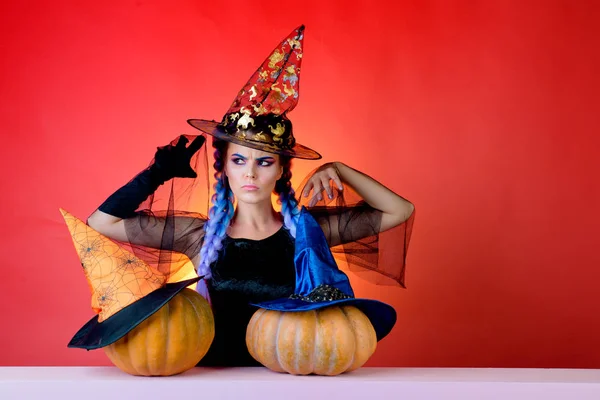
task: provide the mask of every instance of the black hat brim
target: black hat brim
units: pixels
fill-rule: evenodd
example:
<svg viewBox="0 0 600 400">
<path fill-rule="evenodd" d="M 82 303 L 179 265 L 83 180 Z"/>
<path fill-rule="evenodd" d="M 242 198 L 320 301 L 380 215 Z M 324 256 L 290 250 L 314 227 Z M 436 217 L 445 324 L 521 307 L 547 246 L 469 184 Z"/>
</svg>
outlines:
<svg viewBox="0 0 600 400">
<path fill-rule="evenodd" d="M 167 303 L 176 295 L 188 286 L 198 281 L 201 277 L 194 278 L 174 283 L 168 283 L 117 312 L 102 322 L 98 322 L 98 317 L 97 315 L 87 322 L 74 336 L 68 344 L 68 348 L 79 348 L 90 350 L 101 348 L 109 345 L 117 341 L 157 311 Z"/>
<path fill-rule="evenodd" d="M 188 119 L 187 121 L 190 125 L 199 130 L 216 138 L 247 147 L 273 153 L 301 159 L 316 160 L 323 158 L 319 153 L 306 146 L 296 143 L 292 149 L 288 150 L 280 150 L 274 151 L 266 146 L 264 143 L 254 142 L 238 138 L 218 129 L 218 124 L 216 121 L 212 121 L 200 119 Z"/>
</svg>

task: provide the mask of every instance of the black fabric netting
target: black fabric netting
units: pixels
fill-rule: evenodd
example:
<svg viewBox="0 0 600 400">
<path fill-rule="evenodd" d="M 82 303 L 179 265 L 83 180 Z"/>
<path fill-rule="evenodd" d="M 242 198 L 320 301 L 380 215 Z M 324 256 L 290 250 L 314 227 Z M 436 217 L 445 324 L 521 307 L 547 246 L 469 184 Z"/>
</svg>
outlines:
<svg viewBox="0 0 600 400">
<path fill-rule="evenodd" d="M 137 256 L 163 273 L 168 274 L 173 264 L 180 264 L 187 256 L 197 269 L 199 262 L 199 255 L 204 236 L 204 227 L 208 214 L 213 180 L 212 155 L 209 162 L 208 151 L 211 147 L 212 139 L 208 137 L 206 142 L 192 158 L 191 165 L 197 174 L 197 178 L 173 178 L 162 185 L 139 206 L 135 216 L 124 220 L 128 240 L 120 243 Z M 333 200 L 325 196 L 310 208 L 309 199 L 300 195 L 311 177 L 318 169 L 314 169 L 304 178 L 296 190 L 297 197 L 301 206 L 305 206 L 320 224 L 330 245 L 333 254 L 340 263 L 340 268 L 374 284 L 381 285 L 398 285 L 405 288 L 406 259 L 415 215 L 407 208 L 405 222 L 391 229 L 380 233 L 381 212 L 369 206 L 352 188 L 345 184 L 341 191 L 335 187 Z M 185 135 L 191 143 L 197 135 Z M 170 143 L 176 144 L 178 137 Z"/>
</svg>

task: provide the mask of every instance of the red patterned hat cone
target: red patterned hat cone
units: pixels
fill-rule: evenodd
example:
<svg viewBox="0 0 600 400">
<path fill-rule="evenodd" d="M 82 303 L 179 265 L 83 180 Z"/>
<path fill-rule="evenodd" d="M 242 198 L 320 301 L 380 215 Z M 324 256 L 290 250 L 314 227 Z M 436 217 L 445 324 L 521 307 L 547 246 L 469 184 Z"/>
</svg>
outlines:
<svg viewBox="0 0 600 400">
<path fill-rule="evenodd" d="M 296 142 L 293 132 L 292 124 L 286 115 L 297 106 L 299 95 L 299 82 L 303 50 L 304 26 L 302 25 L 290 33 L 271 53 L 243 87 L 220 122 L 201 119 L 189 119 L 188 123 L 203 132 L 224 140 L 268 152 L 304 159 L 320 159 L 321 155 L 315 151 Z"/>
</svg>

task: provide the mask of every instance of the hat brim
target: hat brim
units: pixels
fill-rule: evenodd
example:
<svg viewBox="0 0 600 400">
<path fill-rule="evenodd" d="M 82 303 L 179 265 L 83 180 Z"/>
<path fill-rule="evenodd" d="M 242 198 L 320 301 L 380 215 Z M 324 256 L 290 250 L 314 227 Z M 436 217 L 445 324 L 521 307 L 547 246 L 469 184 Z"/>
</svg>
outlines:
<svg viewBox="0 0 600 400">
<path fill-rule="evenodd" d="M 117 341 L 157 311 L 167 303 L 176 295 L 190 285 L 201 279 L 203 277 L 195 277 L 195 278 L 173 283 L 168 283 L 164 286 L 150 293 L 119 311 L 102 322 L 98 322 L 98 317 L 97 315 L 87 322 L 74 336 L 68 344 L 68 348 L 79 348 L 90 350 L 101 348 L 109 345 Z"/>
<path fill-rule="evenodd" d="M 352 298 L 321 302 L 310 302 L 299 299 L 284 298 L 260 303 L 252 303 L 254 306 L 268 310 L 294 312 L 315 310 L 327 307 L 334 306 L 352 305 L 356 307 L 364 313 L 369 319 L 374 328 L 378 342 L 390 333 L 396 322 L 397 318 L 397 313 L 393 307 L 385 303 L 375 300 L 368 299 Z"/>
<path fill-rule="evenodd" d="M 279 150 L 275 151 L 268 147 L 264 144 L 241 139 L 228 134 L 218 129 L 218 122 L 201 119 L 188 119 L 187 121 L 190 125 L 199 130 L 216 138 L 237 144 L 271 153 L 283 155 L 301 159 L 317 160 L 323 157 L 317 152 L 306 146 L 296 143 L 292 149 L 286 150 Z"/>
</svg>

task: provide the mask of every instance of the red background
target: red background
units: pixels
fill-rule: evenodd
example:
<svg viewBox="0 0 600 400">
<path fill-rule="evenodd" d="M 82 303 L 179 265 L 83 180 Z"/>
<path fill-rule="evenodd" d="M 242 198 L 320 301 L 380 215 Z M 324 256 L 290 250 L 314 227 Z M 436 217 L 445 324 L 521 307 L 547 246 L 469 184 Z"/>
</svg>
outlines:
<svg viewBox="0 0 600 400">
<path fill-rule="evenodd" d="M 2 2 L 0 13 L 2 224 L 3 275 L 0 281 L 0 365 L 110 365 L 103 353 L 65 348 L 69 339 L 91 315 L 89 292 L 59 207 L 85 218 L 113 191 L 146 166 L 156 149 L 181 133 L 198 133 L 186 124 L 186 118 L 220 118 L 246 80 L 278 42 L 299 24 L 307 25 L 299 106 L 292 113 L 299 142 L 318 149 L 327 161 L 340 160 L 372 176 L 415 203 L 418 213 L 408 258 L 407 290 L 373 286 L 352 277 L 357 293 L 394 304 L 400 314 L 396 328 L 381 344 L 367 366 L 563 367 L 600 367 L 599 227 L 598 140 L 598 7 L 591 1 L 305 1 L 166 1 L 70 2 L 48 1 Z M 294 184 L 318 163 L 297 161 Z"/>
</svg>

